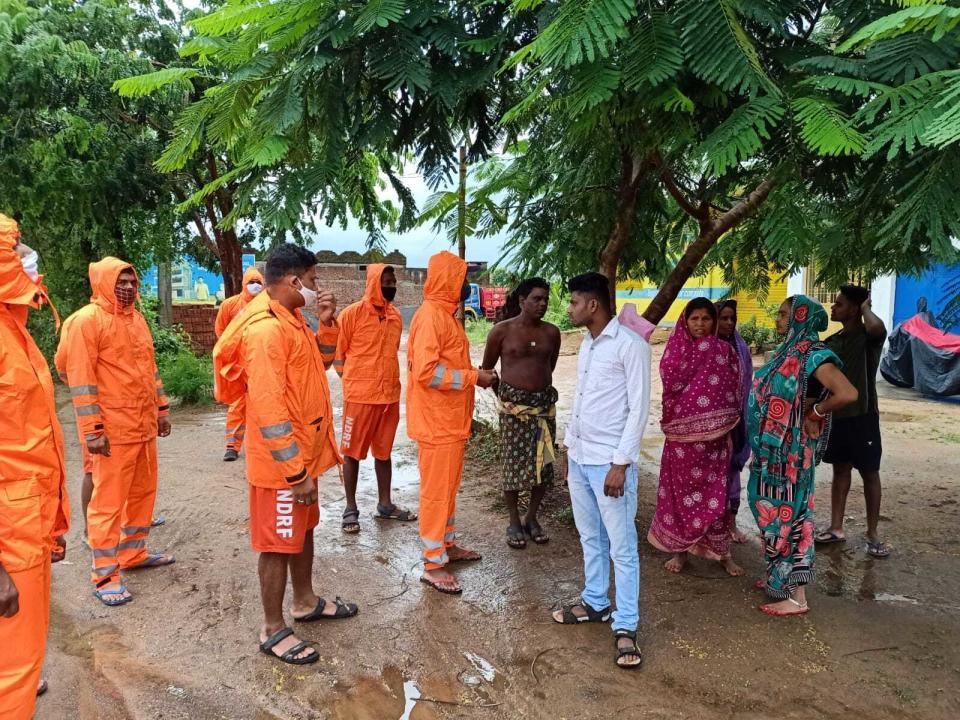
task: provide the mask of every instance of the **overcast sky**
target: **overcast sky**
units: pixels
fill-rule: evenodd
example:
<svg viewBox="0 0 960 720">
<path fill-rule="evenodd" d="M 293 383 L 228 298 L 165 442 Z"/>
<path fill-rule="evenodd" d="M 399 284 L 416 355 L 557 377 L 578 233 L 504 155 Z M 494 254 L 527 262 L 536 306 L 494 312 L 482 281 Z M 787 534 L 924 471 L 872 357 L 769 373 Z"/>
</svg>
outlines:
<svg viewBox="0 0 960 720">
<path fill-rule="evenodd" d="M 430 256 L 442 250 L 456 251 L 448 242 L 445 231 L 436 234 L 430 225 L 414 229 L 402 234 L 386 233 L 388 252 L 395 249 L 404 254 L 410 267 L 425 267 Z M 356 221 L 351 221 L 346 231 L 336 227 L 321 226 L 318 236 L 311 245 L 313 251 L 328 249 L 337 252 L 352 250 L 362 253 L 366 250 L 366 233 Z M 467 238 L 467 260 L 493 263 L 502 255 L 503 236 L 490 238 Z M 427 199 L 432 193 L 420 175 L 411 169 L 402 177 L 404 182 L 414 195 L 418 208 L 422 210 Z M 397 196 L 389 194 L 395 202 Z"/>
</svg>

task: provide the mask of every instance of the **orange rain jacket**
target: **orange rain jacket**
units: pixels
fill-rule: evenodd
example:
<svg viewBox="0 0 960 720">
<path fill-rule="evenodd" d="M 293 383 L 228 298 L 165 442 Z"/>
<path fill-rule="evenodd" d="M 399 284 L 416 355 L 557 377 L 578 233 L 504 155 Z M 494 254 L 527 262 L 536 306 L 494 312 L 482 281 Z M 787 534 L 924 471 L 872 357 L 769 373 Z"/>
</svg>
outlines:
<svg viewBox="0 0 960 720">
<path fill-rule="evenodd" d="M 368 265 L 365 295 L 361 300 L 346 307 L 338 317 L 340 331 L 334 367 L 342 378 L 344 401 L 366 404 L 390 404 L 399 402 L 401 389 L 398 353 L 402 331 L 402 318 L 398 310 L 382 296 L 381 278 L 388 265 L 376 263 Z"/>
<path fill-rule="evenodd" d="M 214 368 L 217 400 L 230 404 L 246 393 L 247 413 L 246 418 L 247 476 L 249 484 L 259 487 L 281 489 L 304 481 L 308 473 L 315 478 L 341 462 L 334 434 L 332 405 L 325 371 L 333 362 L 339 330 L 335 322 L 330 328 L 321 324 L 315 336 L 299 310 L 291 312 L 270 297 L 266 289 L 251 301 L 237 322 L 232 322 L 214 347 Z"/>
<path fill-rule="evenodd" d="M 55 359 L 58 371 L 68 384 L 81 433 L 87 440 L 106 433 L 111 445 L 146 442 L 157 437 L 157 419 L 169 414 L 169 404 L 155 362 L 153 339 L 145 319 L 135 306 L 122 307 L 115 300 L 116 281 L 123 270 L 135 270 L 130 264 L 112 256 L 89 265 L 89 277 L 93 295 L 90 303 L 71 316 L 69 326 L 62 335 Z"/>
<path fill-rule="evenodd" d="M 219 309 L 215 322 L 215 332 L 218 339 L 230 323 L 255 297 L 246 289 L 249 282 L 259 282 L 262 286 L 265 280 L 259 270 L 252 266 L 244 272 L 242 280 L 242 289 L 240 293 L 224 300 Z"/>
<path fill-rule="evenodd" d="M 68 531 L 70 512 L 65 485 L 64 440 L 56 412 L 53 381 L 46 361 L 25 326 L 26 312 L 31 307 L 37 307 L 36 297 L 40 288 L 23 270 L 19 257 L 14 250 L 19 233 L 15 222 L 0 214 L 0 562 L 9 573 L 19 572 L 41 565 L 50 555 L 55 539 Z M 20 516 L 24 509 L 35 510 L 37 517 Z M 30 498 L 39 499 L 31 505 Z"/>
<path fill-rule="evenodd" d="M 446 250 L 430 257 L 424 291 L 424 302 L 413 317 L 408 340 L 407 422 L 409 437 L 420 442 L 438 444 L 465 440 L 469 437 L 474 406 L 474 390 L 479 372 L 471 367 L 468 340 L 462 325 L 454 316 L 459 304 L 461 290 L 467 274 L 466 262 Z"/>
</svg>

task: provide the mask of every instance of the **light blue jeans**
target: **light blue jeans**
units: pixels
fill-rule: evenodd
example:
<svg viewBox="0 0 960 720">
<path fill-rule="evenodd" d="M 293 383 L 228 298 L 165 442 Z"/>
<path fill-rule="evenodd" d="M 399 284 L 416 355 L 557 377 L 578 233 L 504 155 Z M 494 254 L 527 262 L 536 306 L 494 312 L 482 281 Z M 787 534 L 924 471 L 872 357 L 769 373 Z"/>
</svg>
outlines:
<svg viewBox="0 0 960 720">
<path fill-rule="evenodd" d="M 638 477 L 635 464 L 627 468 L 623 497 L 615 498 L 604 495 L 604 480 L 611 465 L 581 465 L 568 459 L 568 483 L 576 525 L 583 549 L 585 584 L 581 599 L 599 611 L 609 607 L 610 560 L 613 560 L 616 589 L 616 607 L 612 617 L 612 629 L 636 631 L 639 624 L 639 596 L 640 568 L 636 524 Z"/>
</svg>

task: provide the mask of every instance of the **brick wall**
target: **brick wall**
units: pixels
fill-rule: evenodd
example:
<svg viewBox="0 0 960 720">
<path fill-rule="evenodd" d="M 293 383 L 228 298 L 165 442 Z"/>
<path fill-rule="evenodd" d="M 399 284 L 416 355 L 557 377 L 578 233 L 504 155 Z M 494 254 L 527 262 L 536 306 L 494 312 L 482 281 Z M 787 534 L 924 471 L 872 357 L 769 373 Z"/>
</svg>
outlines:
<svg viewBox="0 0 960 720">
<path fill-rule="evenodd" d="M 317 280 L 318 288 L 332 291 L 336 297 L 338 310 L 361 299 L 366 287 L 366 269 L 361 270 L 355 265 L 331 264 L 320 264 L 317 268 Z M 395 267 L 398 284 L 398 292 L 393 304 L 399 307 L 415 307 L 422 304 L 424 272 L 417 270 L 411 270 L 401 267 Z"/>
<path fill-rule="evenodd" d="M 214 327 L 217 310 L 214 306 L 201 304 L 174 304 L 173 309 L 173 322 L 181 326 L 189 334 L 195 351 L 206 353 L 212 352 L 216 339 Z"/>
</svg>

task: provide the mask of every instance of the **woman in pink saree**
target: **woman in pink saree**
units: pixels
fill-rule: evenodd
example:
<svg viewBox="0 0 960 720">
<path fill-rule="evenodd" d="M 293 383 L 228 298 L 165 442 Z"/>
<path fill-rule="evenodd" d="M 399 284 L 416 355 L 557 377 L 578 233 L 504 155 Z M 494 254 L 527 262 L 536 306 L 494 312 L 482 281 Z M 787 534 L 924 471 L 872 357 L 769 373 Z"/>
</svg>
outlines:
<svg viewBox="0 0 960 720">
<path fill-rule="evenodd" d="M 731 432 L 741 420 L 743 397 L 739 357 L 733 346 L 717 337 L 717 309 L 707 298 L 696 298 L 687 305 L 667 343 L 660 365 L 663 392 L 662 429 L 666 438 L 662 457 L 656 511 L 647 539 L 656 548 L 673 555 L 664 565 L 668 571 L 680 573 L 691 554 L 720 562 L 730 576 L 740 576 L 744 571 L 730 557 L 730 536 L 726 513 L 727 478 L 732 454 Z"/>
</svg>

